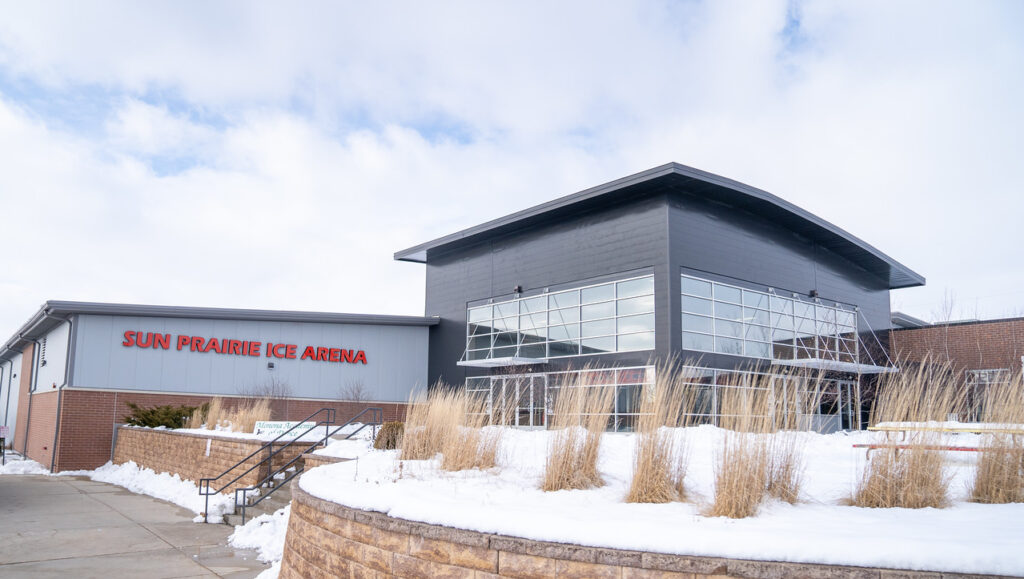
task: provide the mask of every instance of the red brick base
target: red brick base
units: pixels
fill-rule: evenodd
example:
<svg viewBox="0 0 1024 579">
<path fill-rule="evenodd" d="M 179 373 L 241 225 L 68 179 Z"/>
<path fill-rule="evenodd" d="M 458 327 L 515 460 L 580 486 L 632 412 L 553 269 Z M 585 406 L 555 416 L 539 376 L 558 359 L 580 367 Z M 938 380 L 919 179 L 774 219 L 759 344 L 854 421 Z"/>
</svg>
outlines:
<svg viewBox="0 0 1024 579">
<path fill-rule="evenodd" d="M 54 471 L 92 469 L 110 461 L 116 425 L 121 424 L 130 410 L 126 404 L 130 402 L 146 407 L 161 405 L 182 405 L 197 406 L 212 400 L 212 396 L 93 391 L 74 389 L 63 390 L 59 421 L 59 435 Z M 272 402 L 272 419 L 277 420 L 301 420 L 322 408 L 333 408 L 336 412 L 336 423 L 343 423 L 368 406 L 382 407 L 385 421 L 403 419 L 406 405 L 401 403 L 354 402 L 296 399 L 280 399 Z M 40 447 L 49 446 L 52 453 L 53 431 L 52 425 L 57 422 L 51 419 L 49 430 L 49 442 L 44 442 L 46 436 L 29 436 L 30 457 L 46 466 L 50 465 L 51 457 Z M 228 407 L 234 406 L 245 399 L 239 397 L 222 397 Z M 36 407 L 46 396 L 37 396 L 33 402 L 33 422 L 36 421 Z M 56 417 L 56 393 L 52 393 L 54 410 L 50 416 Z M 33 433 L 37 430 L 35 422 L 32 427 Z"/>
</svg>

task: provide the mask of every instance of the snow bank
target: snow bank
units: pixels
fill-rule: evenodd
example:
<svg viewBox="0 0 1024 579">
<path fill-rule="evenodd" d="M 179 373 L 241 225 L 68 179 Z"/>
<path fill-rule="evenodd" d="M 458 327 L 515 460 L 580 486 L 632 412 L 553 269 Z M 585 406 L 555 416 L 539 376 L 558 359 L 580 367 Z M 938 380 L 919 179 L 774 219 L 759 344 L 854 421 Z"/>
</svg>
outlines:
<svg viewBox="0 0 1024 579">
<path fill-rule="evenodd" d="M 93 471 L 67 472 L 61 475 L 88 475 L 92 480 L 114 484 L 135 492 L 171 502 L 197 513 L 196 522 L 203 522 L 201 514 L 206 507 L 205 498 L 199 494 L 198 486 L 192 480 L 182 480 L 177 474 L 157 473 L 153 469 L 139 467 L 136 463 L 130 461 L 116 466 L 109 462 Z M 233 497 L 221 494 L 209 495 L 209 510 L 208 523 L 219 523 L 223 521 L 223 515 L 233 513 Z"/>
<path fill-rule="evenodd" d="M 290 504 L 272 514 L 265 514 L 250 520 L 244 525 L 236 526 L 235 531 L 229 538 L 229 544 L 237 548 L 258 550 L 258 560 L 271 563 L 272 567 L 259 575 L 260 579 L 276 579 L 280 569 L 280 563 L 282 558 L 286 532 L 290 515 Z"/>
<path fill-rule="evenodd" d="M 11 460 L 9 458 L 7 463 L 0 467 L 0 475 L 26 475 L 43 474 L 47 475 L 51 472 L 39 463 L 35 461 L 27 459 L 19 459 Z"/>
<path fill-rule="evenodd" d="M 697 502 L 656 505 L 623 504 L 630 478 L 635 435 L 612 433 L 605 436 L 599 468 L 607 484 L 600 489 L 546 493 L 538 490 L 550 433 L 543 431 L 508 431 L 499 467 L 490 471 L 441 472 L 436 461 L 397 461 L 397 451 L 350 451 L 354 460 L 313 469 L 300 479 L 300 486 L 312 495 L 352 507 L 383 512 L 403 519 L 534 539 L 592 546 L 702 556 L 955 572 L 1024 575 L 1024 553 L 1019 548 L 1019 538 L 1024 535 L 1024 505 L 978 505 L 964 502 L 976 457 L 969 453 L 948 453 L 954 506 L 947 509 L 866 509 L 841 505 L 841 501 L 850 496 L 854 475 L 862 469 L 865 452 L 850 445 L 874 440 L 873 433 L 800 434 L 806 444 L 806 470 L 803 503 L 795 505 L 769 501 L 755 518 L 740 520 L 706 517 L 701 515 L 713 490 L 713 466 L 716 444 L 725 431 L 705 425 L 678 433 L 689 441 L 690 457 L 687 485 Z M 974 435 L 953 435 L 958 443 L 970 444 Z"/>
</svg>

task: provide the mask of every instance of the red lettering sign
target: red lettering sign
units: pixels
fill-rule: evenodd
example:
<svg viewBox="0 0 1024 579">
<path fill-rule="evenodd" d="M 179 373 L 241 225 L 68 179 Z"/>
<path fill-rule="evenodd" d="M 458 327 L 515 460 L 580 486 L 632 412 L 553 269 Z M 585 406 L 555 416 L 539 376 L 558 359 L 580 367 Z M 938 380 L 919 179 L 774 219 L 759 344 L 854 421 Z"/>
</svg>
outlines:
<svg viewBox="0 0 1024 579">
<path fill-rule="evenodd" d="M 175 346 L 178 351 L 185 350 L 192 352 L 257 357 L 262 355 L 263 343 L 259 341 L 244 341 L 235 339 L 184 335 L 176 335 Z M 365 351 L 335 347 L 306 345 L 299 359 L 334 363 L 367 364 Z M 170 350 L 171 334 L 166 334 L 128 330 L 123 333 L 122 347 L 131 347 Z M 297 359 L 298 345 L 266 342 L 266 357 L 289 359 Z"/>
</svg>

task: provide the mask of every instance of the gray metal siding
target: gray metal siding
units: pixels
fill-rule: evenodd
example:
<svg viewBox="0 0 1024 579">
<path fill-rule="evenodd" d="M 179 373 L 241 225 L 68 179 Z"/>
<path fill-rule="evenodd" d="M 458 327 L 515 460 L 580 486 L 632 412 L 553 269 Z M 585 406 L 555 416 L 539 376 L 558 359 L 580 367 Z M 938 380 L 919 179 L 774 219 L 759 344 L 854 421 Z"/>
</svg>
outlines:
<svg viewBox="0 0 1024 579">
<path fill-rule="evenodd" d="M 859 306 L 861 312 L 875 332 L 887 330 L 889 326 L 889 292 L 886 281 L 813 242 L 783 227 L 752 213 L 686 195 L 672 197 L 670 204 L 671 259 L 674 269 L 695 275 L 757 289 L 772 287 L 781 293 L 792 292 L 805 296 L 812 290 L 817 290 L 823 302 L 840 302 Z M 710 365 L 725 367 L 750 360 L 733 356 L 703 354 L 703 362 Z M 672 320 L 672 334 L 677 348 L 681 346 L 681 320 L 676 315 Z M 874 341 L 861 319 L 859 323 L 863 341 Z M 678 282 L 673 291 L 674 311 L 679 311 Z"/>
<path fill-rule="evenodd" d="M 411 326 L 195 319 L 97 315 L 80 315 L 78 321 L 75 360 L 71 382 L 74 387 L 230 395 L 242 394 L 267 384 L 272 378 L 289 386 L 292 397 L 336 399 L 347 384 L 361 381 L 373 401 L 406 401 L 412 389 L 425 387 L 427 379 L 428 328 Z M 298 357 L 306 345 L 365 350 L 367 365 L 293 359 L 270 358 L 266 356 L 266 342 L 296 344 Z M 256 341 L 264 343 L 259 357 L 176 350 L 177 335 L 185 335 Z M 170 350 L 121 346 L 126 330 L 171 334 Z M 275 369 L 268 369 L 268 362 L 274 362 Z"/>
<path fill-rule="evenodd" d="M 526 231 L 448 255 L 432 258 L 426 267 L 426 316 L 440 316 L 441 323 L 430 330 L 430 380 L 461 385 L 467 374 L 466 369 L 455 365 L 465 350 L 466 309 L 468 302 L 495 297 L 511 296 L 514 286 L 522 286 L 526 295 L 535 290 L 607 277 L 624 277 L 631 272 L 654 272 L 656 287 L 667 286 L 667 218 L 664 200 L 650 198 L 619 206 L 616 211 L 577 216 L 552 226 Z M 655 308 L 658 313 L 657 348 L 667 348 L 667 326 L 662 328 L 662 313 L 668 307 L 664 292 L 658 291 Z M 645 363 L 650 352 L 601 356 L 629 363 Z M 481 370 L 471 370 L 471 375 L 481 374 Z M 551 366 L 561 365 L 566 362 L 554 362 Z"/>
<path fill-rule="evenodd" d="M 526 296 L 533 290 L 563 285 L 578 285 L 609 276 L 624 276 L 630 272 L 654 271 L 656 291 L 656 357 L 665 358 L 681 351 L 679 274 L 683 272 L 758 289 L 769 287 L 804 295 L 816 288 L 823 300 L 857 305 L 876 332 L 889 328 L 889 296 L 887 281 L 771 220 L 745 210 L 676 191 L 618 205 L 610 210 L 571 217 L 559 223 L 541 226 L 427 260 L 426 316 L 440 316 L 441 323 L 430 331 L 430 380 L 461 384 L 466 376 L 485 373 L 456 366 L 465 349 L 466 304 L 488 298 L 510 297 L 513 286 L 522 285 Z M 592 362 L 603 365 L 648 363 L 651 351 L 556 360 L 539 370 L 552 370 Z M 754 359 L 703 353 L 690 353 L 706 365 L 727 368 L 749 365 Z"/>
</svg>

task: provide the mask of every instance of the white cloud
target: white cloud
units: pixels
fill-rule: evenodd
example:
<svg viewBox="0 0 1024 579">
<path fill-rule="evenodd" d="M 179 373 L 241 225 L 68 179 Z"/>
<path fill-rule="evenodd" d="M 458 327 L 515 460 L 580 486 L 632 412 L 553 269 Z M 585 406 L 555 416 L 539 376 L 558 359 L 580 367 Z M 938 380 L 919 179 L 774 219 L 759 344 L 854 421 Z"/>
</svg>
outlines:
<svg viewBox="0 0 1024 579">
<path fill-rule="evenodd" d="M 1024 119 L 1024 38 L 1018 33 L 1023 9 L 1017 3 L 960 4 L 777 2 L 636 3 L 595 9 L 593 3 L 486 6 L 478 3 L 379 5 L 166 4 L 19 4 L 8 7 L 0 24 L 0 203 L 6 240 L 25 240 L 8 255 L 0 280 L 0 335 L 11 332 L 46 298 L 399 313 L 421 313 L 423 269 L 391 261 L 393 251 L 671 159 L 767 189 L 836 223 L 930 278 L 928 287 L 900 292 L 901 308 L 927 317 L 948 287 L 987 316 L 1011 313 L 1024 296 L 999 290 L 1024 286 L 1019 259 L 1024 170 L 1018 160 Z M 92 123 L 67 123 L 54 103 L 70 95 L 97 104 Z"/>
</svg>

